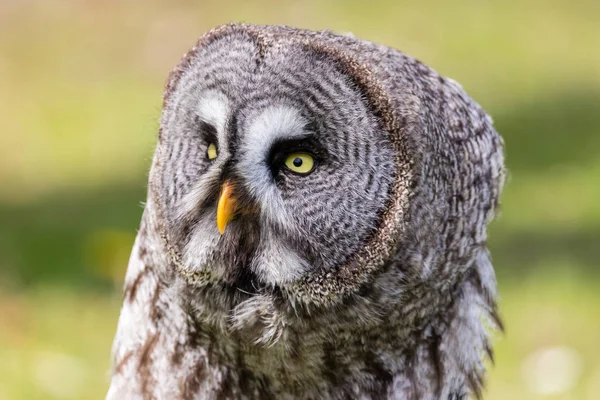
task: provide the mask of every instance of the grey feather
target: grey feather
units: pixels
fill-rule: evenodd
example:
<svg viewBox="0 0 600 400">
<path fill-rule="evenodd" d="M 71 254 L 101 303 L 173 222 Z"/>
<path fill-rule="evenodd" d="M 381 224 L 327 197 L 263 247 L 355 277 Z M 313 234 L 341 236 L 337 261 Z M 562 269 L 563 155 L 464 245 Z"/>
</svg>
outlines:
<svg viewBox="0 0 600 400">
<path fill-rule="evenodd" d="M 457 399 L 481 395 L 485 370 L 483 357 L 492 355 L 486 320 L 499 327 L 494 272 L 486 246 L 486 227 L 495 215 L 504 178 L 503 143 L 487 114 L 454 82 L 400 51 L 352 37 L 285 27 L 230 24 L 205 33 L 171 73 L 166 86 L 158 142 L 150 174 L 147 203 L 126 276 L 124 302 L 113 347 L 113 377 L 107 398 L 206 399 L 238 398 L 369 399 Z M 234 181 L 240 208 L 254 210 L 230 222 L 222 236 L 215 224 L 217 200 L 224 180 Z M 279 144 L 299 141 L 316 157 L 316 168 L 307 175 L 292 174 L 277 158 Z M 206 156 L 210 142 L 219 147 L 216 160 Z"/>
</svg>

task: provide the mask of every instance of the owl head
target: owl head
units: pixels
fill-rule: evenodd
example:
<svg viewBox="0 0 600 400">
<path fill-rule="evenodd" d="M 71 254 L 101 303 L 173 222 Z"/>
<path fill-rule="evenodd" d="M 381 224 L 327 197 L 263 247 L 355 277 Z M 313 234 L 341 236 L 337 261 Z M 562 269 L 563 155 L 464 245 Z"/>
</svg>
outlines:
<svg viewBox="0 0 600 400">
<path fill-rule="evenodd" d="M 357 294 L 391 268 L 397 269 L 402 282 L 415 283 L 442 276 L 443 267 L 456 263 L 455 274 L 485 241 L 485 226 L 492 216 L 502 179 L 501 142 L 485 113 L 453 83 L 417 61 L 390 49 L 326 32 L 290 31 L 282 27 L 259 27 L 248 25 L 228 25 L 210 31 L 186 54 L 167 80 L 159 138 L 150 180 L 150 191 L 159 216 L 162 235 L 178 274 L 191 285 L 247 294 L 274 293 L 285 302 L 332 304 Z M 398 57 L 397 64 L 378 63 L 388 57 Z"/>
</svg>

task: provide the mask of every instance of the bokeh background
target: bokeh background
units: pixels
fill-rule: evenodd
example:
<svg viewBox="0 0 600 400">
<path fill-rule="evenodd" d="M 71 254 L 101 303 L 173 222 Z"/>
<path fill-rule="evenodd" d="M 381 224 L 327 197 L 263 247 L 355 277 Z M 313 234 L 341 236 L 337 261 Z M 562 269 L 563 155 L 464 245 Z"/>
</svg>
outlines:
<svg viewBox="0 0 600 400">
<path fill-rule="evenodd" d="M 502 296 L 501 307 L 507 333 L 495 335 L 497 358 L 488 380 L 486 399 L 600 399 L 600 4 L 597 0 L 443 1 L 228 1 L 0 0 L 0 399 L 102 399 L 107 389 L 110 347 L 120 308 L 122 279 L 141 215 L 148 169 L 156 136 L 164 80 L 181 55 L 209 28 L 230 21 L 281 24 L 346 32 L 404 50 L 458 82 L 493 115 L 497 129 L 504 136 L 510 176 L 505 187 L 500 218 L 490 227 L 490 242 Z"/>
</svg>

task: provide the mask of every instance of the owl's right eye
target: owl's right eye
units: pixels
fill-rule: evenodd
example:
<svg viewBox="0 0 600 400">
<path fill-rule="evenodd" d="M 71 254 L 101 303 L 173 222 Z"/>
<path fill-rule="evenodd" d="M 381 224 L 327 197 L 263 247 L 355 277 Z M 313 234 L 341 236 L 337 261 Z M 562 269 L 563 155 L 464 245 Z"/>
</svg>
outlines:
<svg viewBox="0 0 600 400">
<path fill-rule="evenodd" d="M 214 143 L 210 143 L 208 146 L 206 155 L 209 160 L 211 160 L 216 159 L 218 155 L 216 146 Z"/>
</svg>

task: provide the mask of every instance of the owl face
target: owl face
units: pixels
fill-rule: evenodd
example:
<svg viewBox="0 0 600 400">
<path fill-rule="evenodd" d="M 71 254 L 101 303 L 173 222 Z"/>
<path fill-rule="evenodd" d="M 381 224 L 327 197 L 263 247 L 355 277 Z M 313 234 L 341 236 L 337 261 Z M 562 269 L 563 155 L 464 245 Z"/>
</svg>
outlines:
<svg viewBox="0 0 600 400">
<path fill-rule="evenodd" d="M 222 283 L 253 291 L 263 286 L 277 286 L 292 282 L 304 275 L 336 269 L 362 249 L 378 227 L 394 180 L 394 164 L 392 146 L 386 132 L 369 109 L 360 90 L 349 77 L 323 56 L 298 44 L 275 45 L 264 51 L 250 38 L 240 35 L 216 40 L 200 49 L 185 67 L 164 107 L 155 168 L 152 172 L 153 189 L 164 217 L 166 233 L 180 257 L 182 268 L 189 272 L 198 272 Z"/>
</svg>

